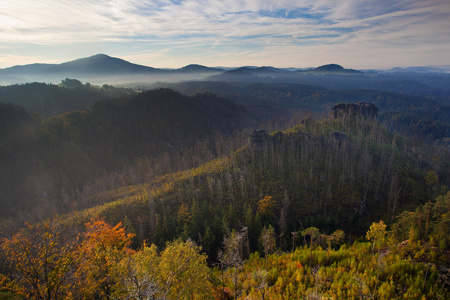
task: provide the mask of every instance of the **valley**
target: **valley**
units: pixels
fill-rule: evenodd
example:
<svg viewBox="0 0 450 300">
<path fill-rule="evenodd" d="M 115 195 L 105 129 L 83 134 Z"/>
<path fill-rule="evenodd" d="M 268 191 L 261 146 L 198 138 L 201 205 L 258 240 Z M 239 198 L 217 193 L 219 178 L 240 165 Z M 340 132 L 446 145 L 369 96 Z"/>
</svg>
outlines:
<svg viewBox="0 0 450 300">
<path fill-rule="evenodd" d="M 60 83 L 30 82 L 0 86 L 0 234 L 2 238 L 0 254 L 0 299 L 42 298 L 47 299 L 362 299 L 446 299 L 450 294 L 450 147 L 450 77 L 446 72 L 422 73 L 347 69 L 335 64 L 308 69 L 279 69 L 271 67 L 212 68 L 196 65 L 170 70 L 140 66 L 104 55 L 95 56 L 57 65 L 31 65 L 0 70 L 0 77 L 37 78 L 57 77 Z M 33 272 L 32 266 L 50 266 Z"/>
</svg>

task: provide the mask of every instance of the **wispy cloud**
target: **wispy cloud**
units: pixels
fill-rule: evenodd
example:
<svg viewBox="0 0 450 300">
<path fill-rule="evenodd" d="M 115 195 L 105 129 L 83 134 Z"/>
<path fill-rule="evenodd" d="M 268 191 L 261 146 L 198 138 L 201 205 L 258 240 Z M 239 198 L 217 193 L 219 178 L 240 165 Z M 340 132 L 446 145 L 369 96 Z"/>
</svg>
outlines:
<svg viewBox="0 0 450 300">
<path fill-rule="evenodd" d="M 450 3 L 446 0 L 327 0 L 307 1 L 231 0 L 217 1 L 195 0 L 156 0 L 152 1 L 122 0 L 57 0 L 17 0 L 0 2 L 0 39 L 5 55 L 21 53 L 26 56 L 31 56 L 33 45 L 43 45 L 48 49 L 80 49 L 84 45 L 107 50 L 108 54 L 136 58 L 138 62 L 150 65 L 156 65 L 152 58 L 158 57 L 158 63 L 174 61 L 183 62 L 204 57 L 206 63 L 231 64 L 220 60 L 239 55 L 257 64 L 276 64 L 286 66 L 292 63 L 294 58 L 308 60 L 307 53 L 312 64 L 320 59 L 317 54 L 331 50 L 330 45 L 343 52 L 356 50 L 369 51 L 374 48 L 393 55 L 402 51 L 410 51 L 424 63 L 432 59 L 426 57 L 429 52 L 421 53 L 417 50 L 432 49 L 440 53 L 439 58 L 445 64 L 450 64 L 450 55 L 437 51 L 444 46 L 450 46 Z M 45 52 L 35 52 L 36 57 L 45 57 Z M 334 56 L 334 60 L 346 56 L 342 53 Z M 101 51 L 85 48 L 93 54 Z M 19 49 L 25 43 L 28 49 Z M 4 55 L 0 60 L 0 64 L 6 59 Z"/>
</svg>

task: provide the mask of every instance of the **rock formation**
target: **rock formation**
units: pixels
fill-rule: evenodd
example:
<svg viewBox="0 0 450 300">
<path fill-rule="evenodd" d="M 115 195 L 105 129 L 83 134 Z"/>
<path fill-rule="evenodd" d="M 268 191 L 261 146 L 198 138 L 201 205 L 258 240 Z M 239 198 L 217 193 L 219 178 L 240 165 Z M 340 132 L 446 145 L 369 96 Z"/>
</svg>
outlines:
<svg viewBox="0 0 450 300">
<path fill-rule="evenodd" d="M 330 135 L 331 138 L 333 142 L 334 143 L 338 146 L 340 147 L 347 139 L 347 135 L 344 133 L 334 130 Z"/>
<path fill-rule="evenodd" d="M 269 136 L 264 129 L 255 129 L 249 138 L 251 150 L 263 150 L 267 147 L 269 138 Z"/>
<path fill-rule="evenodd" d="M 348 117 L 352 117 L 361 116 L 367 119 L 372 120 L 376 119 L 377 115 L 378 109 L 374 104 L 365 102 L 361 102 L 357 103 L 351 103 L 347 104 L 343 103 L 338 104 L 332 107 L 332 114 L 334 118 Z"/>
</svg>

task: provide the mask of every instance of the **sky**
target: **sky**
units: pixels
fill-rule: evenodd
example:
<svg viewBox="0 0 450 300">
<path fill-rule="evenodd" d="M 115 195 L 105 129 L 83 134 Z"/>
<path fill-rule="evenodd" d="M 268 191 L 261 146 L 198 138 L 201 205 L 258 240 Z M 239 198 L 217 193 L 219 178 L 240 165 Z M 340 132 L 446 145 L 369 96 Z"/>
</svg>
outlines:
<svg viewBox="0 0 450 300">
<path fill-rule="evenodd" d="M 450 65 L 450 0 L 248 0 L 33 0 L 0 0 L 0 68 L 33 63 L 60 63 L 101 53 L 127 60 L 134 63 L 161 68 L 177 68 L 190 64 L 200 64 L 212 67 L 264 66 L 285 67 L 315 67 L 330 63 L 340 64 L 347 68 L 364 69 L 380 69 L 394 67 L 441 65 Z"/>
</svg>

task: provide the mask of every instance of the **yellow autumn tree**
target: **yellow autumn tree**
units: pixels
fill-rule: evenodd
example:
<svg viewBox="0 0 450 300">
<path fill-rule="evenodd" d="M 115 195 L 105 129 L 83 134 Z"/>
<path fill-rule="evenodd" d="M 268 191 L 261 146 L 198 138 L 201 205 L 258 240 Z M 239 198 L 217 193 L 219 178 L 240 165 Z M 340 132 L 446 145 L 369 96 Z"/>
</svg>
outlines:
<svg viewBox="0 0 450 300">
<path fill-rule="evenodd" d="M 160 291 L 157 296 L 162 299 L 212 299 L 212 295 L 213 287 L 210 280 L 210 271 L 207 266 L 207 256 L 201 253 L 201 247 L 197 246 L 194 242 L 190 240 L 183 242 L 179 239 L 166 244 L 166 248 L 161 252 L 160 263 L 158 268 L 159 274 L 159 283 Z"/>
<path fill-rule="evenodd" d="M 160 258 L 157 252 L 157 248 L 155 245 L 147 246 L 145 243 L 141 250 L 132 255 L 126 256 L 120 263 L 116 265 L 116 273 L 118 276 L 117 286 L 113 295 L 115 299 L 136 299 L 140 300 L 149 299 L 156 299 L 158 294 L 163 291 L 158 281 L 159 279 L 159 270 Z"/>
<path fill-rule="evenodd" d="M 384 241 L 386 233 L 386 227 L 385 223 L 381 220 L 380 222 L 376 223 L 374 222 L 370 227 L 368 232 L 367 230 L 366 237 L 367 239 L 373 242 L 372 252 L 373 252 L 376 245 L 378 249 L 382 246 L 382 245 Z"/>
<path fill-rule="evenodd" d="M 74 244 L 74 240 L 67 236 L 60 233 L 58 223 L 54 222 L 47 222 L 43 224 L 33 225 L 28 224 L 16 234 L 10 238 L 4 238 L 1 242 L 1 254 L 2 260 L 9 272 L 0 278 L 0 286 L 2 290 L 7 290 L 26 299 L 63 299 L 70 295 L 73 283 L 72 270 L 72 266 L 74 262 L 73 250 Z"/>
<path fill-rule="evenodd" d="M 189 208 L 189 205 L 186 203 L 182 203 L 178 211 L 178 220 L 182 222 L 187 222 L 191 219 L 192 213 Z"/>
</svg>

